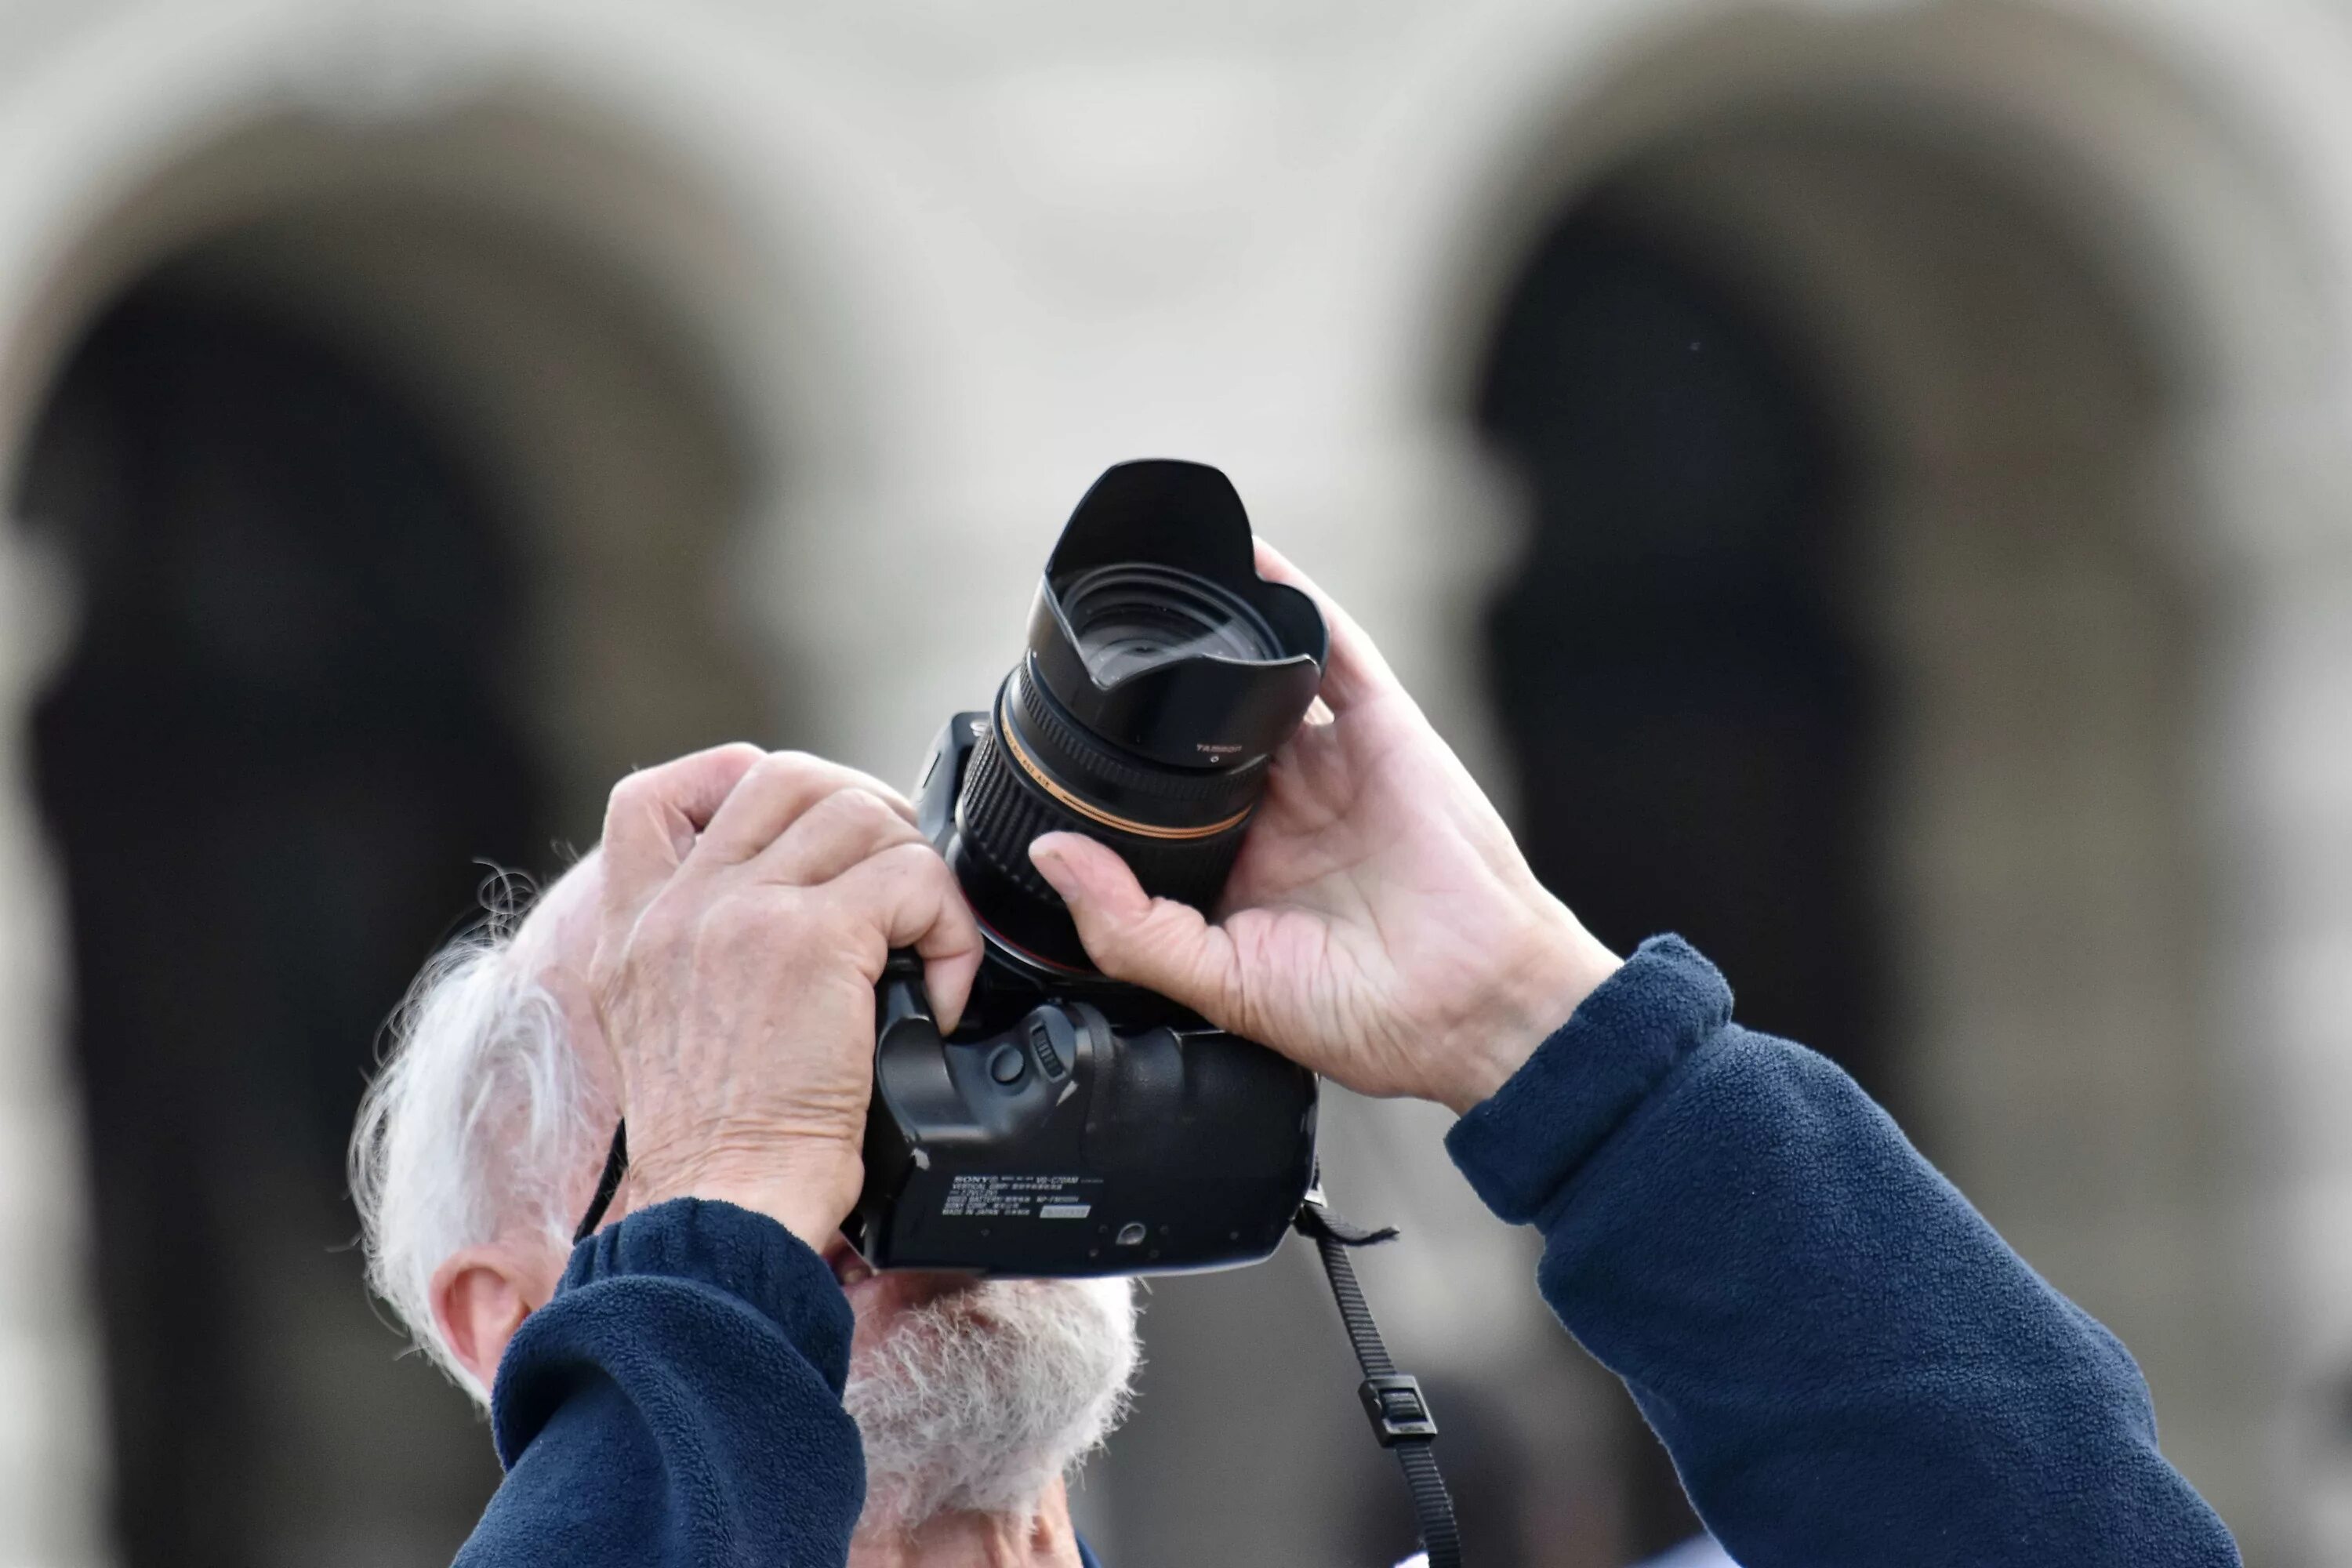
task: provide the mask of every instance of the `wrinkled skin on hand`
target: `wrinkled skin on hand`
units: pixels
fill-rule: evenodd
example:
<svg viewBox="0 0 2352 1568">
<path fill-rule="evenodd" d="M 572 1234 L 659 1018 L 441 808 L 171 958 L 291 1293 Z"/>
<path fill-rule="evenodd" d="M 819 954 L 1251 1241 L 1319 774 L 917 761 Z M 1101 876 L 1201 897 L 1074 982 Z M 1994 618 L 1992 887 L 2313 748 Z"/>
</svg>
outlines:
<svg viewBox="0 0 2352 1568">
<path fill-rule="evenodd" d="M 1620 963 L 1537 880 L 1501 817 L 1358 626 L 1290 564 L 1261 542 L 1260 573 L 1315 596 L 1332 634 L 1321 696 L 1304 727 L 1275 756 L 1266 790 L 1213 920 L 1181 903 L 1149 898 L 1114 850 L 1076 834 L 1048 834 L 1033 845 L 1033 860 L 1067 901 L 1090 954 L 1105 973 L 1177 999 L 1220 1026 L 1264 1043 L 1362 1094 L 1425 1098 L 1464 1111 L 1493 1092 Z"/>
<path fill-rule="evenodd" d="M 913 827 L 911 807 L 894 791 L 862 773 L 808 755 L 730 745 L 635 773 L 613 791 L 604 830 L 605 885 L 591 982 L 615 1066 L 631 1140 L 628 1205 L 637 1209 L 682 1194 L 725 1199 L 770 1214 L 822 1251 L 855 1203 L 862 1181 L 861 1145 L 874 1047 L 874 988 L 891 948 L 914 947 L 926 960 L 926 980 L 943 1021 L 960 1015 L 980 960 L 980 933 L 944 861 Z"/>
</svg>

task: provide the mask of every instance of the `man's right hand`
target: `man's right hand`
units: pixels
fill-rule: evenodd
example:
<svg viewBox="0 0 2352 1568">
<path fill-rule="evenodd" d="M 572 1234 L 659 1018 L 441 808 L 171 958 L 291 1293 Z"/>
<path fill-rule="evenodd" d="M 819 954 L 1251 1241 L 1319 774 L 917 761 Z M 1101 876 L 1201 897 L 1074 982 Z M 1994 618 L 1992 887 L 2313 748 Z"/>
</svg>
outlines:
<svg viewBox="0 0 2352 1568">
<path fill-rule="evenodd" d="M 862 1184 L 861 1145 L 873 1066 L 875 988 L 890 949 L 912 946 L 926 959 L 926 985 L 944 1028 L 958 1018 L 981 960 L 981 936 L 950 869 L 914 827 L 907 801 L 868 775 L 807 755 L 735 744 L 633 773 L 612 792 L 604 837 L 605 889 L 592 979 L 616 1066 L 632 1152 L 626 1205 L 639 1209 L 678 1195 L 724 1199 L 773 1216 L 814 1247 L 824 1247 L 854 1205 Z"/>
</svg>

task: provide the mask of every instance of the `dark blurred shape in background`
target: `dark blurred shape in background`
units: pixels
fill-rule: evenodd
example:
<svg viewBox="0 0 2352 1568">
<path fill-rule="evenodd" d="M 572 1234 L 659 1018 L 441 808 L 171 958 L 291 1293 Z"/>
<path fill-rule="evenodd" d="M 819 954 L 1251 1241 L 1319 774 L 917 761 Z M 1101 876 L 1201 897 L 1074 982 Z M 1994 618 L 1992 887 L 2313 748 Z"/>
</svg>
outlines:
<svg viewBox="0 0 2352 1568">
<path fill-rule="evenodd" d="M 535 224 L 410 190 L 304 196 L 198 235 L 111 295 L 60 358 L 15 474 L 19 535 L 71 586 L 69 634 L 30 721 L 31 767 L 69 920 L 72 1065 L 79 1082 L 115 1560 L 141 1565 L 446 1563 L 498 1480 L 486 1427 L 368 1300 L 344 1185 L 343 1146 L 386 1019 L 425 957 L 523 879 L 552 877 L 595 835 L 604 787 L 631 763 L 776 723 L 732 643 L 714 558 L 742 510 L 742 471 L 694 355 L 626 271 Z"/>
<path fill-rule="evenodd" d="M 1503 313 L 1477 411 L 1480 426 L 1516 464 L 1532 495 L 1533 539 L 1488 623 L 1486 655 L 1516 768 L 1524 845 L 1537 871 L 1601 939 L 1623 952 L 1654 932 L 1679 931 L 1737 980 L 1743 1021 L 1822 1050 L 1885 1100 L 1884 984 L 1871 875 L 1878 719 L 1856 622 L 1846 474 L 1812 374 L 1739 293 L 1603 195 L 1580 205 L 1538 248 Z M 1628 1402 L 1621 1418 L 1628 1460 L 1627 1544 L 1648 1556 L 1698 1531 L 1671 1467 Z"/>
<path fill-rule="evenodd" d="M 76 349 L 30 451 L 19 511 L 52 532 L 73 563 L 84 603 L 78 644 L 33 724 L 39 800 L 66 872 L 119 1529 L 127 1563 L 229 1568 L 291 1553 L 306 1516 L 375 1493 L 400 1499 L 418 1558 L 452 1552 L 495 1483 L 496 1469 L 466 1411 L 390 1365 L 383 1330 L 352 1309 L 364 1293 L 341 1184 L 343 1150 L 388 1001 L 466 909 L 484 868 L 541 861 L 543 795 L 517 721 L 513 631 L 524 587 L 512 530 L 426 416 L 349 358 L 267 314 L 163 287 L 133 291 Z"/>
</svg>

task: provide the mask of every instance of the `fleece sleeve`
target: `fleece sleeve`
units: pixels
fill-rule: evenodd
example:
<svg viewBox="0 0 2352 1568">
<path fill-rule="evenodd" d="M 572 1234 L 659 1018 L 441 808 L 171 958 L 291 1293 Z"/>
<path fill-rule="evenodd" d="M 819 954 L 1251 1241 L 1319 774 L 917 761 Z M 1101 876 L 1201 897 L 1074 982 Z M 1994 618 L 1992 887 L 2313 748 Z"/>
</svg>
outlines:
<svg viewBox="0 0 2352 1568">
<path fill-rule="evenodd" d="M 2224 1526 L 2159 1451 L 2147 1387 L 2121 1343 L 2034 1273 L 1842 1071 L 1812 1052 L 1732 1024 L 1730 991 L 1710 964 L 1676 938 L 1647 942 L 1498 1093 L 1461 1120 L 1448 1140 L 1454 1160 L 1495 1213 L 1544 1233 L 1538 1283 L 1547 1300 L 1582 1345 L 1623 1379 L 1672 1455 L 1700 1517 L 1742 1568 L 2229 1568 L 2240 1560 Z"/>
<path fill-rule="evenodd" d="M 493 1393 L 493 1428 L 506 1479 L 457 1560 L 460 1568 L 839 1568 L 863 1503 L 865 1475 L 858 1436 L 841 1403 L 854 1321 L 832 1273 L 813 1251 L 772 1220 L 723 1203 L 685 1199 L 634 1215 L 579 1245 L 554 1300 L 528 1318 L 505 1353 Z"/>
</svg>

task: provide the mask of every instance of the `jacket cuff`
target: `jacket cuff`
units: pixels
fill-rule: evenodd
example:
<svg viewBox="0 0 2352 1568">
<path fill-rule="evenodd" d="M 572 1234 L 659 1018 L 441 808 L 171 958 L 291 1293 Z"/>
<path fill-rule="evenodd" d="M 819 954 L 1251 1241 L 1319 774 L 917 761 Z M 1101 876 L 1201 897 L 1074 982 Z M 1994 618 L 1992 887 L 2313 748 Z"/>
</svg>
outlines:
<svg viewBox="0 0 2352 1568">
<path fill-rule="evenodd" d="M 831 1268 L 819 1255 L 776 1220 L 726 1202 L 688 1197 L 665 1202 L 602 1229 L 576 1245 L 557 1291 L 558 1296 L 608 1279 L 644 1276 L 683 1280 L 719 1291 L 744 1302 L 772 1320 L 838 1394 L 846 1383 L 854 1315 Z"/>
<path fill-rule="evenodd" d="M 1508 1224 L 1530 1224 L 1643 1100 L 1690 1054 L 1728 1024 L 1732 1007 L 1731 989 L 1715 967 L 1677 936 L 1653 937 L 1580 1005 L 1576 1011 L 1495 1094 L 1468 1111 L 1446 1136 L 1448 1152 L 1484 1202 Z"/>
</svg>

